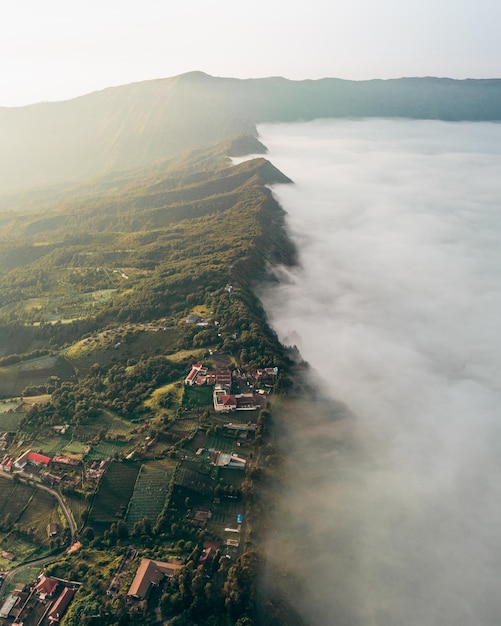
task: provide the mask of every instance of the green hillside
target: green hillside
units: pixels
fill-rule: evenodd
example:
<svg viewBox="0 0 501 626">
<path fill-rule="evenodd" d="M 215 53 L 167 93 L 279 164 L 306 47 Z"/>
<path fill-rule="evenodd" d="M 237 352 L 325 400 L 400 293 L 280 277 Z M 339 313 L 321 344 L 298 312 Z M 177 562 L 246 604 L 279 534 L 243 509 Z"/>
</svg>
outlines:
<svg viewBox="0 0 501 626">
<path fill-rule="evenodd" d="M 272 183 L 289 183 L 289 179 L 262 157 L 233 166 L 226 155 L 264 149 L 253 136 L 241 135 L 221 143 L 192 149 L 144 168 L 135 168 L 54 188 L 47 194 L 30 194 L 12 198 L 12 209 L 0 222 L 0 424 L 0 462 L 14 481 L 5 480 L 11 510 L 17 493 L 31 495 L 33 502 L 20 501 L 19 508 L 32 525 L 25 528 L 21 514 L 10 517 L 0 510 L 0 539 L 5 555 L 0 565 L 7 571 L 51 549 L 64 549 L 69 537 L 68 524 L 43 488 L 57 490 L 65 499 L 83 546 L 73 554 L 53 556 L 47 573 L 83 584 L 63 623 L 73 624 L 97 615 L 101 624 L 118 624 L 115 615 L 127 616 L 125 623 L 145 623 L 156 610 L 187 623 L 235 625 L 240 618 L 260 620 L 261 611 L 283 616 L 284 623 L 301 623 L 287 603 L 263 587 L 265 562 L 261 553 L 272 507 L 262 510 L 273 485 L 270 450 L 275 449 L 270 429 L 271 404 L 287 388 L 292 360 L 270 327 L 253 289 L 273 264 L 294 262 L 295 251 L 284 230 L 284 213 L 267 187 Z M 139 560 L 134 560 L 130 577 L 111 581 L 129 545 L 141 557 L 180 560 L 184 567 L 147 605 L 131 605 L 126 596 Z M 228 392 L 255 391 L 244 416 L 244 432 L 228 428 L 229 415 L 217 413 L 213 400 L 214 384 L 185 385 L 186 377 L 197 360 L 226 377 L 231 368 Z M 13 468 L 13 460 L 32 450 L 49 460 Z M 44 517 L 58 527 L 51 538 L 37 511 L 44 500 Z M 226 461 L 216 467 L 208 448 L 216 444 Z M 207 543 L 215 547 L 208 565 L 201 559 Z M 231 452 L 239 458 L 240 468 L 225 468 Z M 245 518 L 237 538 L 226 530 Z M 269 479 L 259 488 L 253 477 Z M 272 372 L 261 379 L 263 367 Z"/>
</svg>

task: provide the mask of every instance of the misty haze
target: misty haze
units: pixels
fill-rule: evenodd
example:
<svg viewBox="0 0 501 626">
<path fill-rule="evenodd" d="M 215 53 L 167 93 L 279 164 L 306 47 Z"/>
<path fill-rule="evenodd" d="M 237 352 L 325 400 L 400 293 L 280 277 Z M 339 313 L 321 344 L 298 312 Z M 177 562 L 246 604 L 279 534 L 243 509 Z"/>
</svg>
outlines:
<svg viewBox="0 0 501 626">
<path fill-rule="evenodd" d="M 284 448 L 294 481 L 282 500 L 272 542 L 277 559 L 286 557 L 299 579 L 298 607 L 312 624 L 386 625 L 496 625 L 501 617 L 499 520 L 501 511 L 501 451 L 500 394 L 501 348 L 498 337 L 501 302 L 501 237 L 500 218 L 501 124 L 392 120 L 342 121 L 259 126 L 260 138 L 269 149 L 269 159 L 297 184 L 275 186 L 273 191 L 288 214 L 290 232 L 300 251 L 300 268 L 279 270 L 282 283 L 261 294 L 272 323 L 284 343 L 297 344 L 325 400 L 304 402 L 304 413 L 284 416 L 287 431 Z"/>
</svg>

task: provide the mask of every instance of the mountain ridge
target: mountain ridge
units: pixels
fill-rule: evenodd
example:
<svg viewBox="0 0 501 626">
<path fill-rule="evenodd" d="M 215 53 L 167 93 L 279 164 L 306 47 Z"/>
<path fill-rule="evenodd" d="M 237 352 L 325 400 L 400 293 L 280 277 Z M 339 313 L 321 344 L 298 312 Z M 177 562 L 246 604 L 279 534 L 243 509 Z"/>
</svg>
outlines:
<svg viewBox="0 0 501 626">
<path fill-rule="evenodd" d="M 0 188 L 2 193 L 9 193 L 36 186 L 42 186 L 89 177 L 118 170 L 148 165 L 160 159 L 171 157 L 195 146 L 212 144 L 242 134 L 257 136 L 256 124 L 268 122 L 288 122 L 321 118 L 352 117 L 400 117 L 457 121 L 501 121 L 501 79 L 408 78 L 360 81 L 332 78 L 298 81 L 277 77 L 249 79 L 213 77 L 200 71 L 104 89 L 66 101 L 36 104 L 18 108 L 0 108 Z"/>
</svg>

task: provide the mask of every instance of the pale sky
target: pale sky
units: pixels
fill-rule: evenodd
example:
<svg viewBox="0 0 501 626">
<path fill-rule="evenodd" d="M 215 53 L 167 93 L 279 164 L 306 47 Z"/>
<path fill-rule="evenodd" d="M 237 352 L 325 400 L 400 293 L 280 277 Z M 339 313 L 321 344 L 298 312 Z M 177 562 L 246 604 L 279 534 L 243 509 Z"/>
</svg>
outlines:
<svg viewBox="0 0 501 626">
<path fill-rule="evenodd" d="M 501 38 L 498 33 L 501 22 L 501 4 L 495 0 L 302 0 L 256 0 L 249 2 L 234 0 L 49 0 L 2 0 L 0 7 L 0 106 L 15 106 L 41 101 L 66 99 L 113 85 L 176 75 L 190 70 L 202 70 L 212 75 L 244 78 L 280 75 L 292 79 L 317 78 L 328 76 L 357 80 L 371 78 L 397 78 L 403 76 L 447 76 L 453 78 L 501 78 Z"/>
</svg>

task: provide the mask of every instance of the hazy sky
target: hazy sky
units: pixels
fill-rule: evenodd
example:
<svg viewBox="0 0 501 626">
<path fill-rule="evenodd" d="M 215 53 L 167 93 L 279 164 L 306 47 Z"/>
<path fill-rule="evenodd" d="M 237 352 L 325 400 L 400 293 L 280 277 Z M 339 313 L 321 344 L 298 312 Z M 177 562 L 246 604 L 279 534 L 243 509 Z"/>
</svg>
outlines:
<svg viewBox="0 0 501 626">
<path fill-rule="evenodd" d="M 216 76 L 253 77 L 280 75 L 294 79 L 330 76 L 353 79 L 432 75 L 459 78 L 500 76 L 501 42 L 498 31 L 501 20 L 501 4 L 488 0 L 375 0 L 292 2 L 263 0 L 247 3 L 225 0 L 144 1 L 116 0 L 5 0 L 0 9 L 0 105 L 15 106 L 45 100 L 65 99 L 112 85 L 175 75 L 192 70 L 201 70 Z"/>
</svg>

